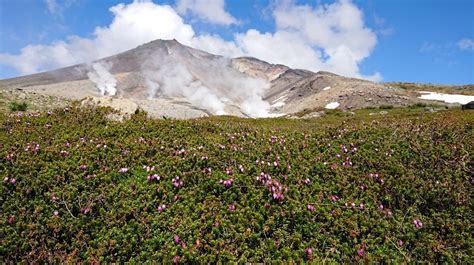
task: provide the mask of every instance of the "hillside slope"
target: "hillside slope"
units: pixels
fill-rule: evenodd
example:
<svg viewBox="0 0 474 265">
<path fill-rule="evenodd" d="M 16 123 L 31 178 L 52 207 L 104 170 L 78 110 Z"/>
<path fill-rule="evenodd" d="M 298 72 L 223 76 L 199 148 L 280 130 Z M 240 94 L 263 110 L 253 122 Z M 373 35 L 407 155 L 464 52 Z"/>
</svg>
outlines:
<svg viewBox="0 0 474 265">
<path fill-rule="evenodd" d="M 303 111 L 329 108 L 348 109 L 356 109 L 381 106 L 405 106 L 421 102 L 418 92 L 399 85 L 374 83 L 369 81 L 345 77 L 322 71 L 315 73 L 307 70 L 293 69 L 283 65 L 271 64 L 255 58 L 245 57 L 230 59 L 215 55 L 183 45 L 174 40 L 157 40 L 139 46 L 131 50 L 90 63 L 77 65 L 43 73 L 9 79 L 0 80 L 0 89 L 22 89 L 23 91 L 72 100 L 78 100 L 88 97 L 99 97 L 103 95 L 111 95 L 115 98 L 126 98 L 157 117 L 162 116 L 161 110 L 154 107 L 154 99 L 159 99 L 160 103 L 167 105 L 169 109 L 182 108 L 184 103 L 202 111 L 203 116 L 225 114 L 246 117 L 268 117 L 294 114 Z"/>
<path fill-rule="evenodd" d="M 474 219 L 472 193 L 473 130 L 474 112 L 455 110 L 420 115 L 424 109 L 389 110 L 386 115 L 367 115 L 365 110 L 356 111 L 356 115 L 330 114 L 318 120 L 250 119 L 215 117 L 182 121 L 148 119 L 140 113 L 121 123 L 107 121 L 108 110 L 69 107 L 47 113 L 26 115 L 0 113 L 0 172 L 3 181 L 0 186 L 1 260 L 7 263 L 144 263 L 170 263 L 178 260 L 182 263 L 371 263 L 472 263 L 472 224 Z"/>
</svg>

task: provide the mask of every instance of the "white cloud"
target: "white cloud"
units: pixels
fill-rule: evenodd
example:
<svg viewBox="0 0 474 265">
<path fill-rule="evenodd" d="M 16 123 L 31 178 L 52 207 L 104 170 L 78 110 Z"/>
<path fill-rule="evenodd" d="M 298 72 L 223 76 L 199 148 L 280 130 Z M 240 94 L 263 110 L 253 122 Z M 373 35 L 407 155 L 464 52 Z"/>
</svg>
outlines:
<svg viewBox="0 0 474 265">
<path fill-rule="evenodd" d="M 278 31 L 275 33 L 261 33 L 256 30 L 250 30 L 243 34 L 236 34 L 236 41 L 244 53 L 272 63 L 280 63 L 295 68 L 300 68 L 313 70 L 320 69 L 324 66 L 320 60 L 321 55 L 319 51 L 314 49 L 305 43 L 300 34 L 294 32 Z"/>
<path fill-rule="evenodd" d="M 73 36 L 64 41 L 55 42 L 49 45 L 29 45 L 23 48 L 18 55 L 6 54 L 0 54 L 0 64 L 6 64 L 14 67 L 22 74 L 29 74 L 89 61 L 119 53 L 135 47 L 141 44 L 157 39 L 175 39 L 188 44 L 194 35 L 194 32 L 191 26 L 184 23 L 181 17 L 176 13 L 172 7 L 164 5 L 157 5 L 149 1 L 138 1 L 127 5 L 119 4 L 110 8 L 110 10 L 114 15 L 112 23 L 106 27 L 97 27 L 94 33 L 94 37 L 90 39 Z"/>
<path fill-rule="evenodd" d="M 232 41 L 226 41 L 217 35 L 202 34 L 202 35 L 196 36 L 190 40 L 187 44 L 195 48 L 210 52 L 216 54 L 223 55 L 230 58 L 241 56 L 244 55 L 240 47 L 238 47 L 236 43 Z"/>
<path fill-rule="evenodd" d="M 194 36 L 194 32 L 191 26 L 184 23 L 182 19 L 175 11 L 172 7 L 165 5 L 157 5 L 149 1 L 137 1 L 128 5 L 121 4 L 111 7 L 110 10 L 114 15 L 113 21 L 108 27 L 96 28 L 95 33 L 96 39 L 94 40 L 100 53 L 99 56 L 105 56 L 102 54 L 113 54 L 123 51 L 152 40 L 159 39 L 176 39 L 182 41 L 187 41 Z"/>
<path fill-rule="evenodd" d="M 56 1 L 57 0 L 45 0 L 45 2 L 47 6 L 49 12 L 53 14 L 56 14 L 54 13 L 58 12 L 59 7 Z"/>
<path fill-rule="evenodd" d="M 474 50 L 474 41 L 471 39 L 466 38 L 461 40 L 457 43 L 457 44 L 460 49 L 465 50 Z"/>
<path fill-rule="evenodd" d="M 188 13 L 192 13 L 201 19 L 208 22 L 223 25 L 237 24 L 238 20 L 226 11 L 225 10 L 225 4 L 224 0 L 177 0 L 176 8 L 179 13 L 184 15 Z"/>
<path fill-rule="evenodd" d="M 320 52 L 323 56 L 319 56 L 319 63 L 314 63 L 310 70 L 314 70 L 323 69 L 350 76 L 361 77 L 358 66 L 363 60 L 369 56 L 376 44 L 377 40 L 376 34 L 364 25 L 363 15 L 362 11 L 349 1 L 345 0 L 341 0 L 332 4 L 313 7 L 309 5 L 298 5 L 291 1 L 287 1 L 283 2 L 275 8 L 274 15 L 277 26 L 277 32 L 291 32 L 300 36 L 302 40 L 299 44 Z"/>
<path fill-rule="evenodd" d="M 68 44 L 64 40 L 47 45 L 29 45 L 21 49 L 20 55 L 0 54 L 0 63 L 12 66 L 22 74 L 29 74 L 52 69 L 62 66 L 72 65 L 78 62 L 73 56 L 69 49 Z"/>
<path fill-rule="evenodd" d="M 64 10 L 68 8 L 73 5 L 76 1 L 77 0 L 64 0 L 60 1 L 54 0 L 44 0 L 44 1 L 49 12 L 53 15 L 57 16 L 62 17 Z"/>
<path fill-rule="evenodd" d="M 215 53 L 234 57 L 238 53 L 248 56 L 253 56 L 272 63 L 284 64 L 294 68 L 301 68 L 316 71 L 323 70 L 330 71 L 347 76 L 364 78 L 376 81 L 382 80 L 381 73 L 376 73 L 369 75 L 361 75 L 359 67 L 360 63 L 371 54 L 377 42 L 377 37 L 375 33 L 364 25 L 363 12 L 348 0 L 342 0 L 332 4 L 313 7 L 309 5 L 299 5 L 292 1 L 280 1 L 276 3 L 273 14 L 276 24 L 276 32 L 261 32 L 255 29 L 251 29 L 244 33 L 238 33 L 234 35 L 234 41 L 226 42 L 217 36 L 207 36 L 205 46 L 200 41 L 194 42 L 192 46 Z M 225 45 L 228 49 L 222 49 Z"/>
<path fill-rule="evenodd" d="M 213 53 L 230 57 L 245 56 L 252 56 L 273 63 L 284 64 L 294 68 L 301 68 L 315 71 L 324 70 L 353 77 L 360 77 L 379 81 L 382 76 L 378 73 L 368 76 L 361 75 L 359 66 L 362 61 L 370 55 L 377 42 L 376 34 L 364 25 L 363 14 L 351 1 L 344 0 L 328 5 L 319 5 L 315 7 L 308 5 L 299 5 L 292 1 L 276 2 L 273 14 L 276 24 L 275 32 L 261 32 L 255 29 L 249 29 L 245 32 L 235 33 L 233 40 L 224 40 L 218 35 L 203 34 L 196 35 L 191 25 L 185 23 L 176 10 L 169 6 L 141 0 L 127 5 L 121 4 L 109 8 L 114 16 L 112 23 L 106 27 L 99 27 L 95 29 L 93 38 L 83 38 L 76 36 L 47 45 L 30 45 L 22 49 L 18 55 L 0 54 L 0 64 L 12 65 L 23 75 L 89 61 L 119 53 L 155 39 L 176 39 L 184 44 Z"/>
</svg>

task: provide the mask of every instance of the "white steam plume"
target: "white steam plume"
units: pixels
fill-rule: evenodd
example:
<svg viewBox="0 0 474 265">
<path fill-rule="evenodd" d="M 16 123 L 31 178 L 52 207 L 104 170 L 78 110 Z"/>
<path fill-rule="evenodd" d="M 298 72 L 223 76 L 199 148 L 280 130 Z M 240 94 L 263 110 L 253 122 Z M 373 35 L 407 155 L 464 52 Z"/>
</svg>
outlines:
<svg viewBox="0 0 474 265">
<path fill-rule="evenodd" d="M 148 68 L 143 70 L 146 79 L 146 83 L 149 91 L 149 98 L 152 98 L 159 93 L 165 96 L 174 97 L 184 97 L 190 102 L 211 112 L 214 114 L 225 114 L 224 107 L 225 107 L 221 100 L 198 80 L 194 80 L 192 75 L 183 64 L 164 59 L 166 60 L 160 60 L 159 64 L 154 65 L 154 68 Z"/>
<path fill-rule="evenodd" d="M 160 87 L 159 83 L 153 81 L 146 77 L 145 79 L 146 85 L 148 89 L 148 99 L 152 99 L 156 96 L 159 91 Z"/>
<path fill-rule="evenodd" d="M 262 99 L 265 91 L 270 85 L 265 80 L 249 77 L 239 72 L 232 68 L 230 60 L 224 58 L 214 57 L 202 58 L 203 54 L 195 54 L 186 50 L 174 49 L 172 53 L 166 52 L 170 49 L 165 49 L 155 52 L 142 66 L 142 73 L 145 78 L 149 93 L 149 98 L 159 94 L 164 96 L 173 97 L 183 97 L 193 104 L 209 111 L 214 114 L 220 115 L 226 113 L 226 108 L 229 104 L 239 106 L 241 112 L 251 117 L 267 117 L 270 104 Z"/>
<path fill-rule="evenodd" d="M 117 82 L 114 76 L 110 73 L 108 69 L 110 69 L 111 65 L 104 62 L 96 62 L 91 65 L 92 70 L 87 73 L 88 78 L 95 84 L 101 95 L 115 95 L 117 91 L 116 86 Z"/>
</svg>

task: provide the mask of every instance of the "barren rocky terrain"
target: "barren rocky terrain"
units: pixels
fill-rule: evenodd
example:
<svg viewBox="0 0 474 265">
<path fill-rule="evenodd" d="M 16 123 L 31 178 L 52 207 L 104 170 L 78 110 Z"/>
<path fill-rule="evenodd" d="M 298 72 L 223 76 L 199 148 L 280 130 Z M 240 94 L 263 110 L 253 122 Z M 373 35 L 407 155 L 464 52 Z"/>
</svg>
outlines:
<svg viewBox="0 0 474 265">
<path fill-rule="evenodd" d="M 74 100 L 82 101 L 87 98 L 85 104 L 90 103 L 107 106 L 129 113 L 139 109 L 146 111 L 151 117 L 157 118 L 166 117 L 182 119 L 201 117 L 217 114 L 224 114 L 243 117 L 252 117 L 254 112 L 246 111 L 245 105 L 255 108 L 259 107 L 259 117 L 294 116 L 298 113 L 304 112 L 312 116 L 318 116 L 325 109 L 351 110 L 365 108 L 389 106 L 396 107 L 417 104 L 434 102 L 420 99 L 420 91 L 431 91 L 474 95 L 473 86 L 454 86 L 426 85 L 410 83 L 376 83 L 365 80 L 345 77 L 322 71 L 316 73 L 300 69 L 292 69 L 286 66 L 271 64 L 254 58 L 246 57 L 227 59 L 182 45 L 176 41 L 157 40 L 140 46 L 129 51 L 94 62 L 106 65 L 114 82 L 115 94 L 102 99 L 98 88 L 99 84 L 90 80 L 91 64 L 83 64 L 38 74 L 4 80 L 0 80 L 0 109 L 7 110 L 10 102 L 15 101 L 28 102 L 30 110 L 42 110 L 65 105 Z M 247 98 L 256 98 L 246 103 Z M 212 106 L 212 100 L 219 101 Z"/>
</svg>

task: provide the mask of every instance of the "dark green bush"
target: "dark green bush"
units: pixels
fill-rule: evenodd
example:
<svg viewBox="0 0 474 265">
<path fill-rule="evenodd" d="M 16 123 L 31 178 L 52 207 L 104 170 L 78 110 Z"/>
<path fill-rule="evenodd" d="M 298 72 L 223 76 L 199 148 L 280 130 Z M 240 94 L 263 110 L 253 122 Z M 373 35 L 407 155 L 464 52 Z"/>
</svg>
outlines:
<svg viewBox="0 0 474 265">
<path fill-rule="evenodd" d="M 393 105 L 382 105 L 378 107 L 380 108 L 378 109 L 393 109 Z"/>
<path fill-rule="evenodd" d="M 28 104 L 26 102 L 22 102 L 20 103 L 16 101 L 12 101 L 11 103 L 10 101 L 9 107 L 10 111 L 14 112 L 15 111 L 26 111 L 28 107 Z"/>
<path fill-rule="evenodd" d="M 409 108 L 422 108 L 427 107 L 427 104 L 425 103 L 415 103 L 417 104 L 410 105 Z"/>
</svg>

